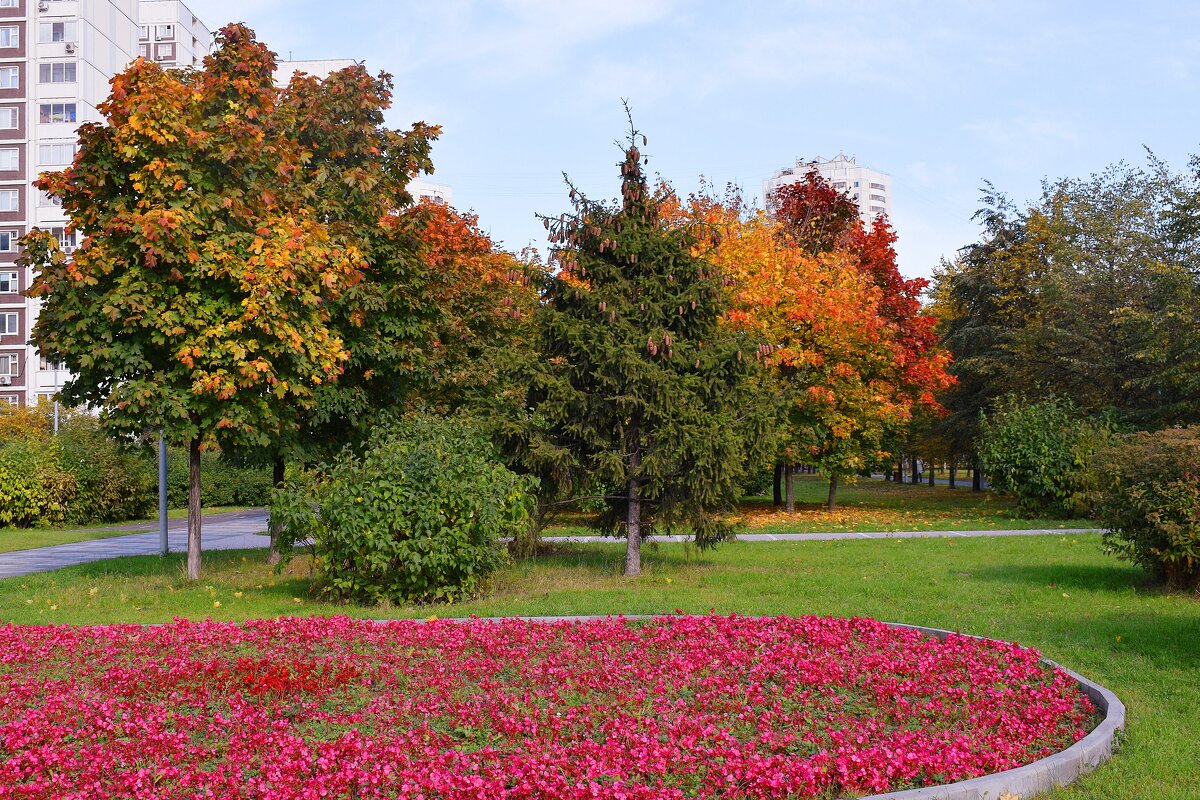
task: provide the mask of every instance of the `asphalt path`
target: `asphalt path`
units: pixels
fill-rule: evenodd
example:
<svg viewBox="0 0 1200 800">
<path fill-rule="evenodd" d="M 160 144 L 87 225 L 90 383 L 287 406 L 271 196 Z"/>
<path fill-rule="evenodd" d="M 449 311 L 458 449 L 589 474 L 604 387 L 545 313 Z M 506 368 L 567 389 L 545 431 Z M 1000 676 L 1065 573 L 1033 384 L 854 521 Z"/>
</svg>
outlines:
<svg viewBox="0 0 1200 800">
<path fill-rule="evenodd" d="M 161 548 L 160 534 L 155 524 L 142 524 L 115 526 L 109 530 L 130 530 L 130 534 L 41 548 L 0 553 L 0 579 L 50 571 L 69 566 L 127 556 L 160 554 Z M 1000 530 L 827 532 L 786 534 L 748 533 L 736 537 L 741 542 L 788 542 L 848 540 L 1066 535 L 1095 532 L 1095 529 L 1072 528 L 1066 529 Z M 204 517 L 202 532 L 203 551 L 263 548 L 269 547 L 266 509 L 252 509 L 243 511 L 219 513 Z M 170 521 L 168 531 L 169 548 L 173 553 L 186 551 L 187 531 L 185 519 Z M 597 536 L 544 536 L 543 541 L 549 543 L 597 543 L 615 540 Z M 686 536 L 653 536 L 653 542 L 683 542 L 691 539 Z"/>
</svg>

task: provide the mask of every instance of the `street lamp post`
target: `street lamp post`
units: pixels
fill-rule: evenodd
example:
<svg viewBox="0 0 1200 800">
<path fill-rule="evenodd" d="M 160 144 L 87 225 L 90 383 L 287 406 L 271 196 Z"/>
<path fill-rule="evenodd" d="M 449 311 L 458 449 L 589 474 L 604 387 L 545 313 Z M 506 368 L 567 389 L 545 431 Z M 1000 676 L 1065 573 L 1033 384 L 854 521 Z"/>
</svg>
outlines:
<svg viewBox="0 0 1200 800">
<path fill-rule="evenodd" d="M 165 438 L 160 431 L 158 450 L 159 462 L 159 521 L 161 554 L 165 556 L 169 551 L 167 504 L 167 450 Z"/>
</svg>

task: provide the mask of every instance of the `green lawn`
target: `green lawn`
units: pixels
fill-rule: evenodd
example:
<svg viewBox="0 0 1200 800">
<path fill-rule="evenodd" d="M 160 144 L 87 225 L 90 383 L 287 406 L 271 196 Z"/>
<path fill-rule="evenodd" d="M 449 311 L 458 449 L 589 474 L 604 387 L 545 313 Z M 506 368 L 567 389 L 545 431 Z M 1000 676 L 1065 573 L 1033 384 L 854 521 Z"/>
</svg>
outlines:
<svg viewBox="0 0 1200 800">
<path fill-rule="evenodd" d="M 1045 518 L 1030 518 L 1022 515 L 1012 499 L 989 491 L 973 492 L 968 485 L 951 490 L 947 487 L 893 483 L 878 479 L 860 479 L 858 483 L 839 486 L 837 511 L 829 512 L 826 508 L 828 482 L 815 474 L 794 477 L 796 512 L 791 514 L 772 506 L 770 498 L 747 498 L 739 507 L 739 515 L 745 522 L 743 533 L 799 533 L 822 532 L 1076 528 L 1095 527 L 1092 520 Z M 555 518 L 545 535 L 580 535 L 594 532 L 584 526 L 581 514 L 566 513 Z"/>
<path fill-rule="evenodd" d="M 113 530 L 110 525 L 152 525 L 157 522 L 157 516 L 151 519 L 137 520 L 120 523 L 101 523 L 85 526 L 73 526 L 69 528 L 0 528 L 0 553 L 71 543 L 95 539 L 109 538 L 139 532 L 127 530 Z M 203 516 L 220 513 L 245 510 L 245 507 L 230 506 L 207 508 L 203 510 Z M 167 516 L 171 519 L 186 518 L 188 510 L 184 509 L 170 509 Z"/>
<path fill-rule="evenodd" d="M 1200 762 L 1195 731 L 1200 730 L 1200 601 L 1194 597 L 1168 596 L 1144 585 L 1141 572 L 1101 553 L 1098 534 L 1043 537 L 777 543 L 732 543 L 705 554 L 683 545 L 648 545 L 645 576 L 632 581 L 620 577 L 621 547 L 616 543 L 573 546 L 549 557 L 519 561 L 499 574 L 489 598 L 459 605 L 416 608 L 368 609 L 321 604 L 308 594 L 308 562 L 298 559 L 280 576 L 262 564 L 262 552 L 207 554 L 205 579 L 193 587 L 183 579 L 182 556 L 130 558 L 0 581 L 0 619 L 21 623 L 163 622 L 177 616 L 234 620 L 285 614 L 344 614 L 374 616 L 654 613 L 681 610 L 702 613 L 858 615 L 959 630 L 1022 642 L 1112 688 L 1129 707 L 1129 732 L 1118 758 L 1054 798 L 1190 800 L 1200 796 Z"/>
</svg>

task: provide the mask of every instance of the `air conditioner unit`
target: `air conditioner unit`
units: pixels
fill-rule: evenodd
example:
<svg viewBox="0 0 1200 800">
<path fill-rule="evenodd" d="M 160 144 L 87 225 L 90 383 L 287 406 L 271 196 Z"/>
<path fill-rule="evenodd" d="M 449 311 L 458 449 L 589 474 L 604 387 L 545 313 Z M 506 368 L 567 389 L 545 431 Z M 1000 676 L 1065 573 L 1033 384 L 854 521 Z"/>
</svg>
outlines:
<svg viewBox="0 0 1200 800">
<path fill-rule="evenodd" d="M 76 53 L 76 44 L 72 42 L 65 43 L 65 49 L 66 53 L 71 54 Z"/>
<path fill-rule="evenodd" d="M 11 385 L 12 379 L 10 376 L 5 375 L 0 377 L 0 386 L 7 386 Z"/>
<path fill-rule="evenodd" d="M 49 4 L 46 0 L 42 0 L 39 2 L 37 7 L 39 11 L 49 11 Z"/>
</svg>

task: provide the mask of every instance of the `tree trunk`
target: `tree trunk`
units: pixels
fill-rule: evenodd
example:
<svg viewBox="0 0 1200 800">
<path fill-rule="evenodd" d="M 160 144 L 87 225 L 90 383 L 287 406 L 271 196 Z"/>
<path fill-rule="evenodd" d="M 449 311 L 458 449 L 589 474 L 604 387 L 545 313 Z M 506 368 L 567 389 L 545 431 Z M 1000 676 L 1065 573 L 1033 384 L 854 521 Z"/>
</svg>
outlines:
<svg viewBox="0 0 1200 800">
<path fill-rule="evenodd" d="M 956 489 L 956 473 L 957 469 L 956 456 L 952 455 L 950 458 L 948 466 L 948 485 L 950 489 Z"/>
<path fill-rule="evenodd" d="M 277 538 L 281 528 L 281 524 L 272 518 L 269 525 L 270 544 L 268 554 L 268 564 L 273 565 L 280 563 L 281 557 L 277 544 Z M 276 490 L 281 489 L 285 479 L 285 463 L 282 457 L 277 457 L 273 464 L 273 485 Z"/>
<path fill-rule="evenodd" d="M 972 474 L 972 491 L 982 491 L 982 479 L 979 458 L 976 456 L 973 461 Z"/>
<path fill-rule="evenodd" d="M 196 438 L 189 443 L 189 473 L 188 518 L 187 567 L 187 576 L 189 580 L 198 580 L 201 572 L 201 497 L 200 440 Z"/>
<path fill-rule="evenodd" d="M 920 475 L 918 462 L 918 458 L 915 456 L 910 456 L 910 482 L 915 485 L 920 483 Z"/>
<path fill-rule="evenodd" d="M 628 488 L 627 527 L 627 545 L 624 576 L 629 577 L 635 577 L 640 575 L 641 569 L 640 550 L 641 540 L 641 527 L 640 480 L 639 476 L 640 464 L 640 459 L 636 446 L 630 456 L 630 476 Z"/>
<path fill-rule="evenodd" d="M 927 468 L 928 474 L 927 478 L 928 482 L 928 486 L 931 488 L 935 487 L 935 470 L 932 462 L 927 464 Z"/>
<path fill-rule="evenodd" d="M 773 506 L 778 507 L 783 506 L 782 485 L 784 468 L 782 463 L 776 463 L 774 469 L 773 492 Z"/>
<path fill-rule="evenodd" d="M 903 461 L 901 460 L 894 465 L 893 477 L 893 481 L 899 483 L 903 483 Z"/>
<path fill-rule="evenodd" d="M 795 510 L 794 485 L 793 477 L 794 475 L 794 466 L 790 463 L 785 466 L 784 470 L 786 493 L 786 511 L 793 514 Z"/>
<path fill-rule="evenodd" d="M 828 503 L 827 505 L 828 511 L 832 512 L 836 510 L 836 494 L 838 483 L 838 476 L 834 474 L 830 476 L 828 499 Z"/>
</svg>

